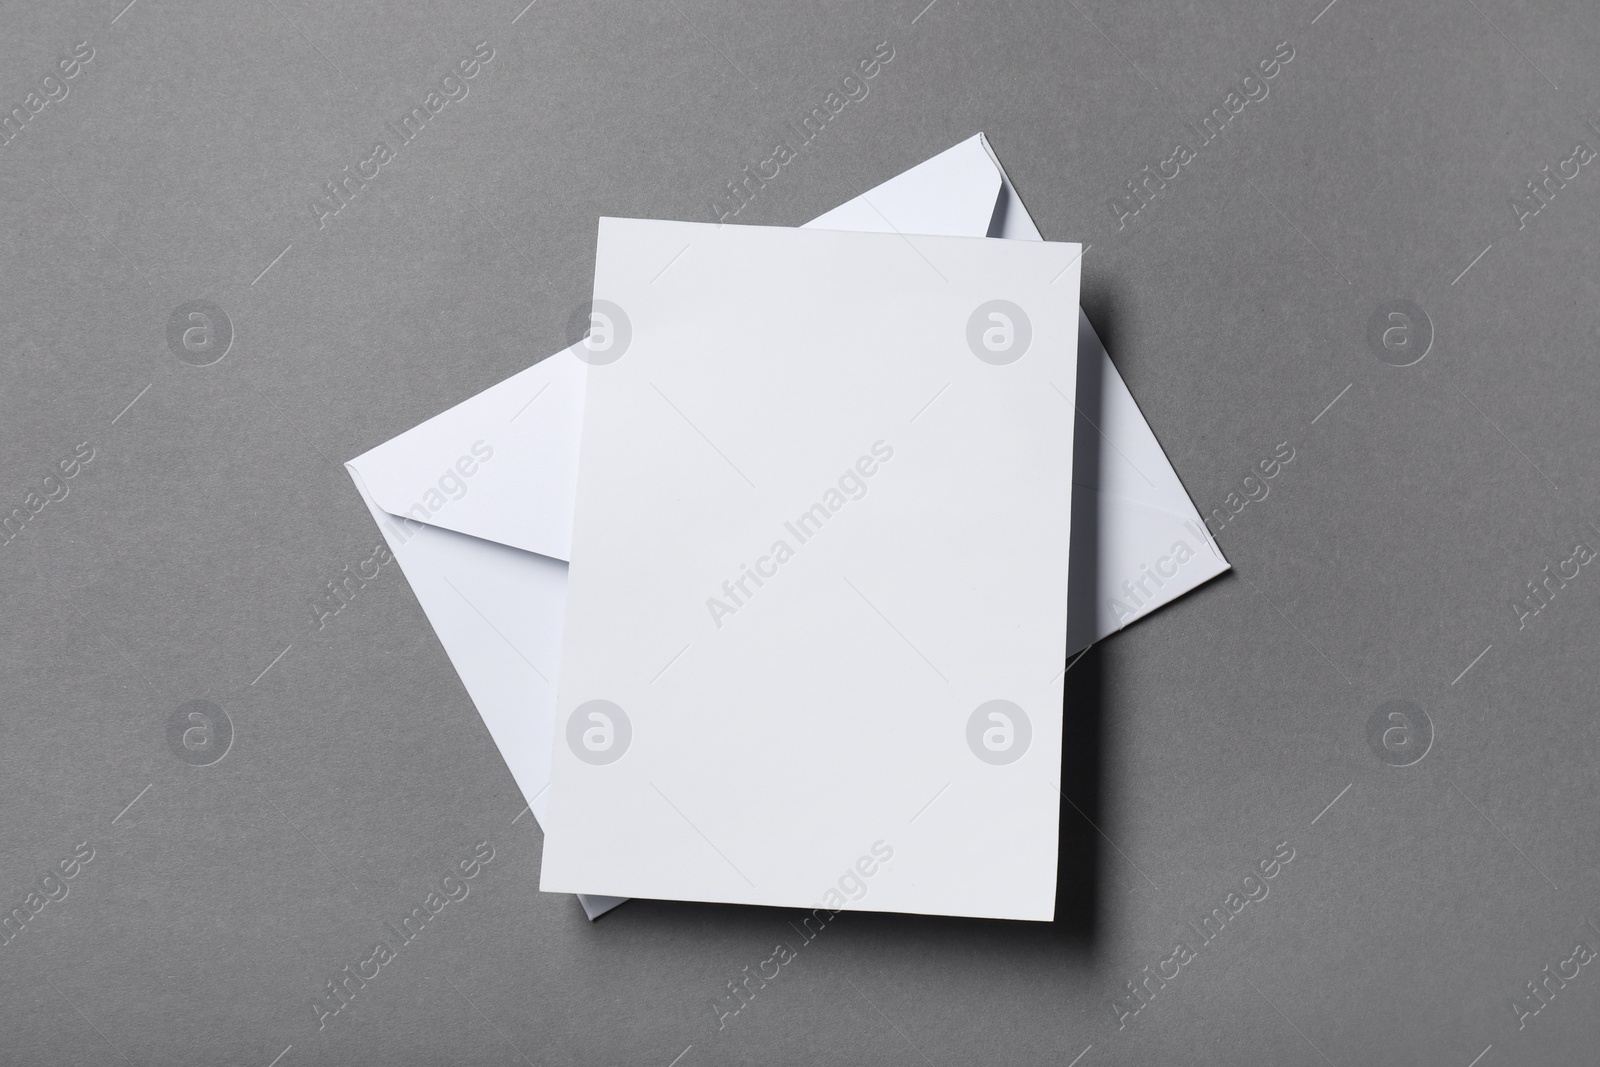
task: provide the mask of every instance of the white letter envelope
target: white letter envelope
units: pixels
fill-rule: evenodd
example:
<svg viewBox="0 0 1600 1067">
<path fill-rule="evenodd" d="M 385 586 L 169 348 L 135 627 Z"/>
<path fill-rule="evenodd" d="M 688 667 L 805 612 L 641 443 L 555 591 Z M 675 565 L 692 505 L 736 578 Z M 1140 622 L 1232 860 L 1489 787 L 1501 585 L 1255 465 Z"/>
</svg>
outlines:
<svg viewBox="0 0 1600 1067">
<path fill-rule="evenodd" d="M 583 405 L 584 364 L 565 349 L 351 461 L 347 467 L 540 825 L 546 824 L 555 694 Z M 1075 653 L 1229 568 L 1087 319 L 1080 319 L 1073 538 L 1067 653 Z M 1038 240 L 1042 238 L 981 133 L 886 182 L 809 224 L 822 227 Z M 480 441 L 494 453 L 469 479 L 467 494 L 435 510 L 428 506 L 440 475 Z M 1180 545 L 1188 562 L 1139 605 L 1117 596 L 1122 581 L 1136 578 Z M 621 901 L 614 898 L 579 897 L 591 919 Z"/>
</svg>

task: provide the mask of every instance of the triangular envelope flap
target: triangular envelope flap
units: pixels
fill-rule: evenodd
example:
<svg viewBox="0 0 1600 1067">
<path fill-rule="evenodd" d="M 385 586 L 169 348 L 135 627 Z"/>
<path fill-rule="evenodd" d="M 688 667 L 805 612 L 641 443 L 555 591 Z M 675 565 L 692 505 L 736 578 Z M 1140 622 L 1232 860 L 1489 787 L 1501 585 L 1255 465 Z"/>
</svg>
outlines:
<svg viewBox="0 0 1600 1067">
<path fill-rule="evenodd" d="M 565 602 L 566 564 L 500 544 L 424 525 L 404 526 L 386 521 L 361 473 L 348 463 L 356 485 L 393 554 L 523 792 L 540 818 L 549 775 L 549 739 L 553 733 L 554 676 Z"/>
<path fill-rule="evenodd" d="M 347 466 L 360 493 L 518 785 L 535 821 L 545 822 L 553 719 L 555 654 L 564 613 L 566 564 L 487 540 L 425 525 L 408 526 L 392 522 L 374 499 L 353 462 Z M 592 920 L 622 902 L 621 898 L 578 894 L 586 915 Z"/>
<path fill-rule="evenodd" d="M 1100 489 L 1199 524 L 1199 514 L 1088 318 L 1080 311 L 1079 368 L 1076 402 L 1080 414 L 1075 451 L 1078 461 L 1075 477 L 1078 485 Z M 1042 236 L 985 136 L 981 133 L 946 152 L 981 152 L 996 170 L 1002 184 L 989 236 L 1013 240 L 1043 240 Z"/>
<path fill-rule="evenodd" d="M 887 227 L 900 233 L 960 236 L 980 236 L 987 233 L 1001 186 L 1001 173 L 981 148 L 981 134 L 959 144 L 805 224 L 805 228 L 882 232 Z"/>
<path fill-rule="evenodd" d="M 571 524 L 586 368 L 569 349 L 561 351 L 352 460 L 378 506 L 390 514 L 563 560 L 570 555 Z"/>
<path fill-rule="evenodd" d="M 1041 241 L 1043 237 L 1030 215 L 1022 205 L 1020 199 L 1003 167 L 984 134 L 980 133 L 955 147 L 966 151 L 981 151 L 988 158 L 1000 177 L 1001 192 L 988 236 L 1003 239 Z"/>
<path fill-rule="evenodd" d="M 1074 482 L 1084 491 L 1074 493 L 1067 652 L 1069 657 L 1230 568 L 1086 315 L 1080 311 Z M 1002 185 L 989 236 L 1013 240 L 1043 240 L 987 139 L 981 134 L 956 148 L 981 150 L 999 173 Z"/>
</svg>

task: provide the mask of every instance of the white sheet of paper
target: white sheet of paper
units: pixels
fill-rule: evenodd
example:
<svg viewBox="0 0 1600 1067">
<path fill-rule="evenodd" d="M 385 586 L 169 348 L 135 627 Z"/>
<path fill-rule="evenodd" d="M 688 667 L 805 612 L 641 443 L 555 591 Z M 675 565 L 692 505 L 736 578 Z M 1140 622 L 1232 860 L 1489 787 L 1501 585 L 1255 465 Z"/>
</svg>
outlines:
<svg viewBox="0 0 1600 1067">
<path fill-rule="evenodd" d="M 1078 244 L 602 218 L 599 225 L 594 304 L 611 315 L 588 367 L 541 889 L 668 899 L 1043 920 L 1054 915 L 1078 326 Z M 893 850 L 862 897 L 848 898 L 836 881 L 879 841 Z"/>
<path fill-rule="evenodd" d="M 546 824 L 556 668 L 569 548 L 585 367 L 566 349 L 352 460 L 346 465 L 536 818 Z M 1229 568 L 1087 319 L 1081 321 L 1072 564 L 1067 652 L 1075 653 Z M 836 228 L 1041 240 L 1042 236 L 980 133 L 808 224 Z M 494 455 L 464 478 L 455 466 L 480 440 Z M 1110 592 L 1145 576 L 1146 570 L 1175 571 L 1157 586 L 1152 578 L 1113 603 Z M 620 901 L 579 897 L 592 919 Z"/>
</svg>

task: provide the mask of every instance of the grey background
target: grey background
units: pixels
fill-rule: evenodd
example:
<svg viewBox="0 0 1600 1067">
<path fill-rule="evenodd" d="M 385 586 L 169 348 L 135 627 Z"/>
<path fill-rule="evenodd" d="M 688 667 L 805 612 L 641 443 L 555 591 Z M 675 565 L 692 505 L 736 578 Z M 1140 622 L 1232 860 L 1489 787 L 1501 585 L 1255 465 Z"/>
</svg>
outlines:
<svg viewBox="0 0 1600 1067">
<path fill-rule="evenodd" d="M 1571 1063 L 1594 1062 L 1600 976 L 1589 966 L 1520 1031 L 1511 1005 L 1526 983 L 1600 936 L 1594 707 L 1600 571 L 1588 566 L 1521 630 L 1512 600 L 1594 530 L 1600 433 L 1594 378 L 1600 177 L 1589 166 L 1519 231 L 1509 198 L 1597 133 L 1600 21 L 1575 0 L 1115 3 L 739 3 L 727 0 L 357 3 L 70 0 L 0 6 L 0 103 L 14 106 L 83 39 L 95 58 L 0 156 L 0 514 L 86 441 L 95 457 L 0 553 L 5 742 L 0 757 L 0 866 L 7 910 L 81 841 L 95 859 L 0 952 L 0 1060 L 7 1064 L 794 1063 Z M 571 898 L 538 893 L 539 831 L 403 579 L 392 565 L 319 630 L 311 603 L 379 540 L 340 463 L 559 348 L 589 286 L 597 214 L 712 220 L 712 202 L 882 40 L 895 58 L 736 221 L 795 225 L 980 130 L 987 133 L 1047 238 L 1084 241 L 1084 304 L 1202 512 L 1211 513 L 1281 441 L 1296 457 L 1218 536 L 1236 571 L 1094 649 L 1070 670 L 1059 919 L 1050 926 L 843 914 L 720 1032 L 708 1003 L 791 932 L 782 910 L 633 902 L 591 926 Z M 307 204 L 478 41 L 495 48 L 489 72 L 320 231 Z M 321 1032 L 309 1001 L 484 839 L 496 858 L 445 913 Z M 1119 230 L 1107 203 L 1285 39 L 1296 57 L 1173 185 Z M 1283 840 L 1296 858 L 1228 930 L 1120 1031 L 1111 1002 Z M 1366 345 L 1368 316 L 1390 299 L 1414 299 L 1433 319 L 1433 350 L 1415 367 L 1388 367 Z M 168 313 L 196 298 L 222 306 L 236 334 L 224 360 L 194 368 L 166 347 Z M 1389 767 L 1367 743 L 1367 719 L 1387 700 L 1415 701 L 1437 730 L 1421 763 Z M 235 736 L 220 762 L 185 764 L 167 746 L 168 717 L 198 698 L 225 708 Z"/>
</svg>

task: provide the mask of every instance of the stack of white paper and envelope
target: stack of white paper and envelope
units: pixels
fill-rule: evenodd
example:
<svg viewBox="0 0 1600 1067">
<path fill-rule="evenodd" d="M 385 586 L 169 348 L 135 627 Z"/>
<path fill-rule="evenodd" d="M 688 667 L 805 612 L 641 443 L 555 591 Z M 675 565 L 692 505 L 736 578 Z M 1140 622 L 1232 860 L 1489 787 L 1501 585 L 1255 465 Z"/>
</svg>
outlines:
<svg viewBox="0 0 1600 1067">
<path fill-rule="evenodd" d="M 1065 669 L 1068 657 L 1228 568 L 1077 303 L 1080 245 L 1043 241 L 981 134 L 798 229 L 600 219 L 590 337 L 350 462 L 351 473 L 545 833 L 541 888 L 576 893 L 591 918 L 629 897 L 1044 920 L 1054 914 Z"/>
</svg>

